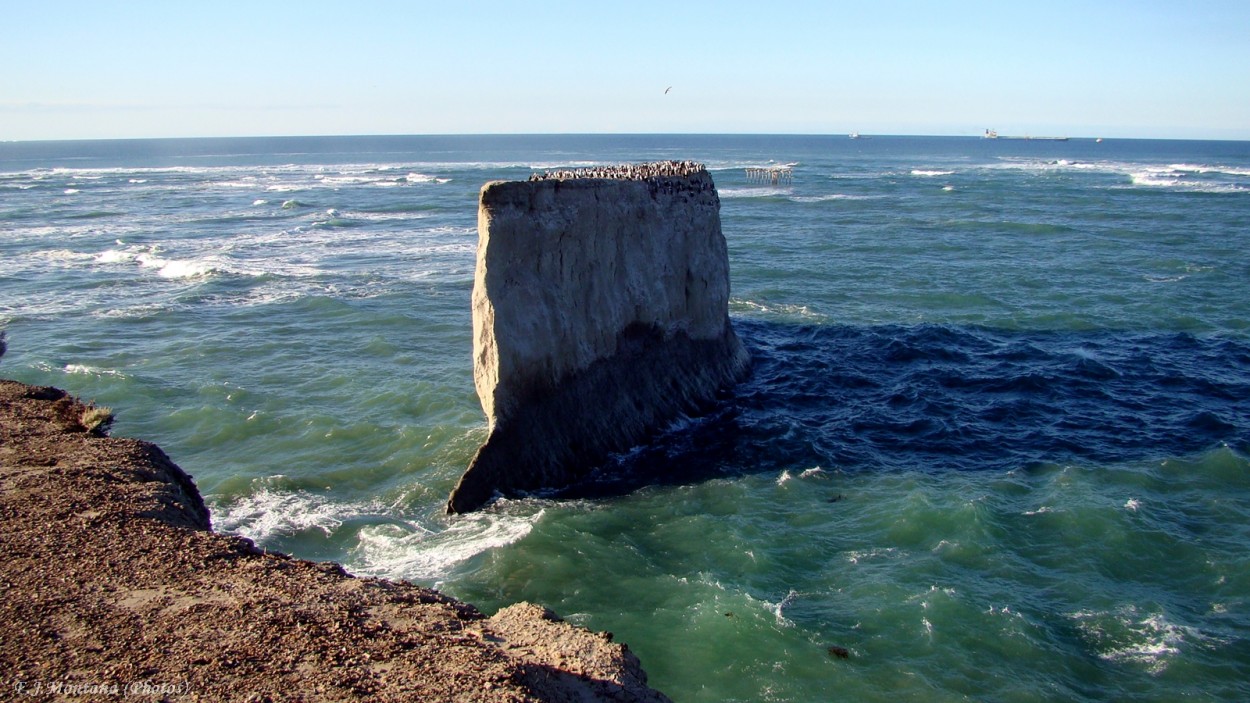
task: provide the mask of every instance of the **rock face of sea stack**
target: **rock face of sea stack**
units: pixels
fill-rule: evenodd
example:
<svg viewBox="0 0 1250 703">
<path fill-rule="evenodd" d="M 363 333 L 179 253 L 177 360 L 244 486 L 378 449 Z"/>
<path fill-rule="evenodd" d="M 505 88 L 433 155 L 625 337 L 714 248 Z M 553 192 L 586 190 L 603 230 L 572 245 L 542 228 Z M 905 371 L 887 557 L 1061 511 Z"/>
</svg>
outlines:
<svg viewBox="0 0 1250 703">
<path fill-rule="evenodd" d="M 624 452 L 681 415 L 697 413 L 747 374 L 750 360 L 728 319 L 729 278 L 727 248 L 720 224 L 718 195 L 708 170 L 693 162 L 665 162 L 541 173 L 524 182 L 491 182 L 481 189 L 478 220 L 479 240 L 472 302 L 474 379 L 491 432 L 449 498 L 448 512 L 459 513 L 480 508 L 496 494 L 512 495 L 568 485 L 599 465 L 613 452 Z"/>
</svg>

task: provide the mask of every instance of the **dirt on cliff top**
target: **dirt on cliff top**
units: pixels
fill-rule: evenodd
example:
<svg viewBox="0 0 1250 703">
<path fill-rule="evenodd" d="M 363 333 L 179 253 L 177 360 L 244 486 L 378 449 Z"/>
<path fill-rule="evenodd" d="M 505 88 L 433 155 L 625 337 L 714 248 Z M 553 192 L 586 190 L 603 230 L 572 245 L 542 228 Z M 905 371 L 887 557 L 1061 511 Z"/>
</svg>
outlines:
<svg viewBox="0 0 1250 703">
<path fill-rule="evenodd" d="M 349 576 L 336 564 L 311 562 L 259 550 L 249 540 L 210 532 L 208 512 L 191 479 L 152 443 L 102 436 L 84 416 L 91 409 L 58 389 L 0 382 L 0 700 L 337 701 L 668 701 L 650 687 L 636 657 L 609 636 L 574 627 L 535 605 L 517 604 L 489 619 L 472 607 L 414 584 Z"/>
</svg>

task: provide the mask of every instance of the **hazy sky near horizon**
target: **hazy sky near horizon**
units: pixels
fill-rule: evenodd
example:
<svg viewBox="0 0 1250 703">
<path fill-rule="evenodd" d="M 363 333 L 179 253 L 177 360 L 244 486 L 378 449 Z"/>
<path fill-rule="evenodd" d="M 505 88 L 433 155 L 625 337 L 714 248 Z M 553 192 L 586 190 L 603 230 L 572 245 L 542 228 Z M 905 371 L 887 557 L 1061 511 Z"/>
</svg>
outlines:
<svg viewBox="0 0 1250 703">
<path fill-rule="evenodd" d="M 993 2 L 904 0 L 783 2 L 696 1 L 566 2 L 419 1 L 303 2 L 32 2 L 0 0 L 7 30 L 0 46 L 0 140 L 277 135 L 503 133 L 847 133 L 976 135 L 989 126 L 1006 135 L 1250 139 L 1250 0 Z"/>
</svg>

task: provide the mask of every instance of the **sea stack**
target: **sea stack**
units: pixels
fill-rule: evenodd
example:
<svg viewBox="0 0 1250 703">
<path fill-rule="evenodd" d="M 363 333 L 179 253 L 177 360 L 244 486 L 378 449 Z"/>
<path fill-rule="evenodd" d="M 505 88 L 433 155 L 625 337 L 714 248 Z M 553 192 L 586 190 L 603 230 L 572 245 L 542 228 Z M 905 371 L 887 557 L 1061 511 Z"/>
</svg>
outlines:
<svg viewBox="0 0 1250 703">
<path fill-rule="evenodd" d="M 497 494 L 513 495 L 569 485 L 603 463 L 611 453 L 626 451 L 683 414 L 697 414 L 748 373 L 749 359 L 728 318 L 729 278 L 727 249 L 719 219 L 719 198 L 709 172 L 699 163 L 675 161 L 538 173 L 526 181 L 490 182 L 481 189 L 478 216 L 479 239 L 472 302 L 474 380 L 490 432 L 449 498 L 449 513 L 475 511 Z"/>
</svg>

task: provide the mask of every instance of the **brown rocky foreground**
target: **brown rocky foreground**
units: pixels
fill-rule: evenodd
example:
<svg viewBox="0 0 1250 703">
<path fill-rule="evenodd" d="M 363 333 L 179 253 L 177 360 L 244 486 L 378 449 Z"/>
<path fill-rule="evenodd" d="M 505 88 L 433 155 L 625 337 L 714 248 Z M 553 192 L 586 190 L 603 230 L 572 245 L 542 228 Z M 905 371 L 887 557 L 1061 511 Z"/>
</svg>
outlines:
<svg viewBox="0 0 1250 703">
<path fill-rule="evenodd" d="M 650 687 L 635 655 L 608 635 L 574 627 L 534 604 L 514 604 L 489 619 L 471 606 L 411 583 L 352 577 L 336 564 L 310 562 L 259 550 L 247 539 L 212 533 L 205 505 L 190 478 L 152 443 L 108 437 L 83 425 L 89 407 L 57 389 L 0 381 L 0 700 L 337 701 L 668 701 Z"/>
</svg>

